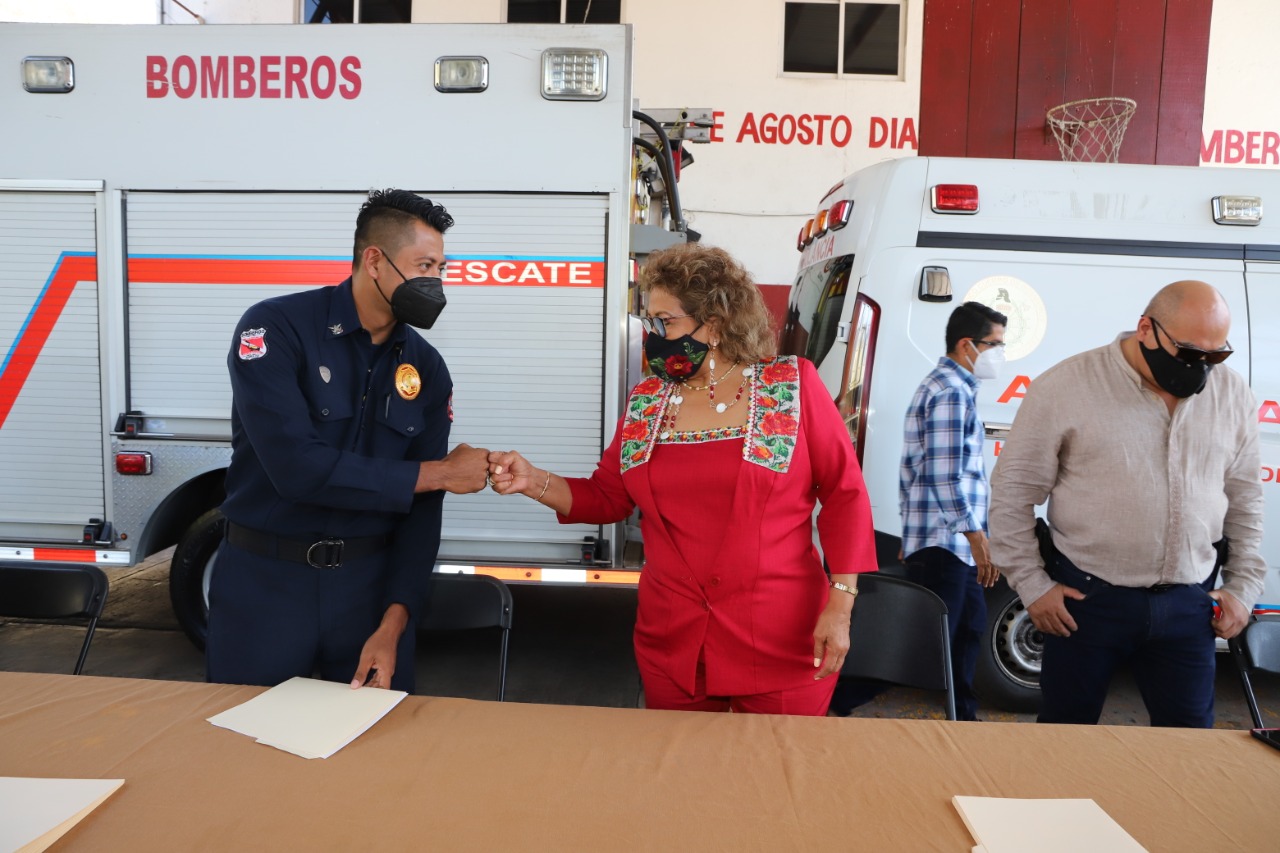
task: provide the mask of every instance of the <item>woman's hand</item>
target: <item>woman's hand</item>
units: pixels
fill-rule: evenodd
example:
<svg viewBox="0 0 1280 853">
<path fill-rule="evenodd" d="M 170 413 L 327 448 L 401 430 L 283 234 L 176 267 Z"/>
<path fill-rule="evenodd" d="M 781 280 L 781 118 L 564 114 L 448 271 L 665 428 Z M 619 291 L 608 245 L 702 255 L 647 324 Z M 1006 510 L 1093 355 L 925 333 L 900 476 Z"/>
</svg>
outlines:
<svg viewBox="0 0 1280 853">
<path fill-rule="evenodd" d="M 521 455 L 515 451 L 492 451 L 488 454 L 489 470 L 489 478 L 492 490 L 501 495 L 528 494 L 534 483 L 536 469 Z M 541 489 L 541 483 L 536 487 Z"/>
<path fill-rule="evenodd" d="M 850 628 L 851 602 L 845 602 L 836 596 L 852 598 L 846 593 L 833 590 L 826 606 L 819 617 L 813 633 L 814 645 L 814 665 L 818 670 L 814 677 L 816 681 L 834 674 L 839 674 L 850 646 L 849 632 Z"/>
</svg>

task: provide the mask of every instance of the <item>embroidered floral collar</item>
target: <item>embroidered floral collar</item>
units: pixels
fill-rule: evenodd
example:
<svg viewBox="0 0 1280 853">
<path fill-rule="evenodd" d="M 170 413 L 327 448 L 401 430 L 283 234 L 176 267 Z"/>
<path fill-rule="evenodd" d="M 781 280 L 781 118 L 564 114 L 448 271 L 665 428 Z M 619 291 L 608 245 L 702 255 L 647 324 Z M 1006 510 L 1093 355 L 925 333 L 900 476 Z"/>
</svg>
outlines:
<svg viewBox="0 0 1280 853">
<path fill-rule="evenodd" d="M 784 356 L 754 364 L 750 378 L 749 413 L 743 445 L 743 459 L 778 473 L 788 472 L 799 430 L 800 412 L 799 367 L 795 356 Z M 657 442 L 659 425 L 676 385 L 651 376 L 638 384 L 630 395 L 622 428 L 621 469 L 623 473 L 648 461 Z"/>
</svg>

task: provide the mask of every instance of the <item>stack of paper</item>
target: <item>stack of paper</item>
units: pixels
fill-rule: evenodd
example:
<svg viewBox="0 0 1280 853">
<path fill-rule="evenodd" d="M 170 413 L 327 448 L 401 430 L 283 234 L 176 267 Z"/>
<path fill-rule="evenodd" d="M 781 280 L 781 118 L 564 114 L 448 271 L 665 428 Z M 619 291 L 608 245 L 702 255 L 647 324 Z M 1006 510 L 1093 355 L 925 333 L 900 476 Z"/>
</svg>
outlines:
<svg viewBox="0 0 1280 853">
<path fill-rule="evenodd" d="M 973 853 L 1102 853 L 1145 853 L 1145 849 L 1091 799 L 1018 799 L 954 796 L 952 801 L 976 842 Z"/>
<path fill-rule="evenodd" d="M 207 719 L 213 724 L 254 738 L 259 742 L 307 758 L 328 758 L 375 724 L 406 696 L 405 692 L 366 687 L 354 690 L 347 684 L 295 677 L 240 705 Z"/>
<path fill-rule="evenodd" d="M 0 853 L 37 853 L 46 849 L 118 789 L 125 780 L 21 778 L 0 777 Z"/>
</svg>

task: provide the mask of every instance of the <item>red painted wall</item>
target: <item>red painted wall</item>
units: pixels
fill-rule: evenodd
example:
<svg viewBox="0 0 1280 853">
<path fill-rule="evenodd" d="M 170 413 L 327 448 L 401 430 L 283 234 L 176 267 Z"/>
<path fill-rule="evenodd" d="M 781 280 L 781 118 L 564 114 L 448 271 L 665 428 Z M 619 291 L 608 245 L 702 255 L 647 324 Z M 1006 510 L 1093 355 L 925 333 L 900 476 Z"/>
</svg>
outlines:
<svg viewBox="0 0 1280 853">
<path fill-rule="evenodd" d="M 925 0 L 919 141 L 920 155 L 1042 159 L 1059 159 L 1058 146 L 1044 124 L 1046 109 L 1082 97 L 1130 96 L 1139 103 L 1120 148 L 1120 162 L 1196 165 L 1200 162 L 1200 141 L 1212 0 Z"/>
</svg>

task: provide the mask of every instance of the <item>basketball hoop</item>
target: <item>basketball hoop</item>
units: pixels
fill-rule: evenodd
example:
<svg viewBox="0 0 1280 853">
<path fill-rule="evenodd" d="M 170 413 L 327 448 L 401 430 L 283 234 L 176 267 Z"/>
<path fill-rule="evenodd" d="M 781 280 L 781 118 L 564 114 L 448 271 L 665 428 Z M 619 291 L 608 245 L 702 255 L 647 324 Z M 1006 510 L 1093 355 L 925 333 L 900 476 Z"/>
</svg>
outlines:
<svg viewBox="0 0 1280 853">
<path fill-rule="evenodd" d="M 1046 113 L 1046 124 L 1052 131 L 1064 161 L 1102 162 L 1118 162 L 1118 154 L 1124 134 L 1137 106 L 1136 101 L 1122 96 L 1076 100 L 1050 108 Z"/>
</svg>

